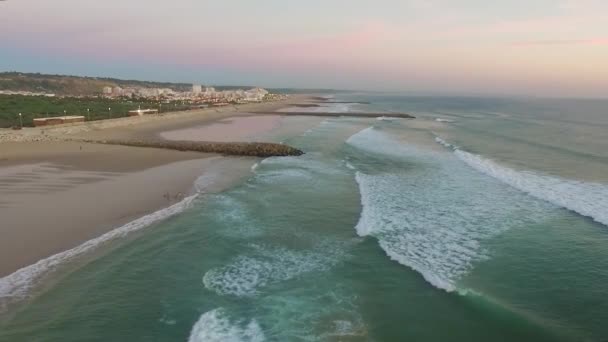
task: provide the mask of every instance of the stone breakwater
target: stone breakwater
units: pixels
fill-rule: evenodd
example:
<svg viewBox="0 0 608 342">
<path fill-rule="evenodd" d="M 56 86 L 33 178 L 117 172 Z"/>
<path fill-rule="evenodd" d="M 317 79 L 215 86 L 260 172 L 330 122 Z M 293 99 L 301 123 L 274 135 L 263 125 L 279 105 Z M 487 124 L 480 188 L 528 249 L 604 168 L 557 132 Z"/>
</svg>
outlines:
<svg viewBox="0 0 608 342">
<path fill-rule="evenodd" d="M 255 114 L 271 115 L 292 116 L 306 116 L 329 117 L 343 117 L 366 118 L 392 118 L 413 119 L 416 117 L 412 115 L 405 113 L 378 113 L 356 112 L 301 112 L 295 111 L 291 112 L 279 111 L 270 112 L 262 111 L 256 111 Z"/>
<path fill-rule="evenodd" d="M 147 140 L 73 140 L 81 142 L 126 146 L 148 148 L 158 148 L 182 151 L 190 151 L 208 153 L 215 153 L 227 155 L 264 157 L 281 156 L 299 156 L 304 154 L 303 151 L 287 145 L 274 143 L 252 142 L 205 142 L 183 141 Z"/>
<path fill-rule="evenodd" d="M 36 134 L 20 134 L 4 133 L 0 133 L 0 143 L 7 142 L 29 142 L 52 141 L 57 141 L 64 140 L 56 136 Z"/>
</svg>

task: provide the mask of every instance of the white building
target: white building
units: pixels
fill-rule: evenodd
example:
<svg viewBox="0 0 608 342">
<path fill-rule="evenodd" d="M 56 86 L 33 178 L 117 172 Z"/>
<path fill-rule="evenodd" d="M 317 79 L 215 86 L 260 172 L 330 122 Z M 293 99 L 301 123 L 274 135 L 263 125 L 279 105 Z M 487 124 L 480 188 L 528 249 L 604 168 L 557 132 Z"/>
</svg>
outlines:
<svg viewBox="0 0 608 342">
<path fill-rule="evenodd" d="M 192 93 L 195 94 L 200 94 L 202 91 L 202 87 L 201 85 L 193 84 L 192 89 Z"/>
<path fill-rule="evenodd" d="M 255 102 L 261 102 L 264 98 L 269 92 L 267 90 L 260 88 L 254 88 L 244 92 L 244 96 L 246 101 Z"/>
<path fill-rule="evenodd" d="M 119 96 L 123 94 L 123 90 L 122 88 L 117 86 L 118 87 L 114 87 L 112 91 L 112 95 Z"/>
</svg>

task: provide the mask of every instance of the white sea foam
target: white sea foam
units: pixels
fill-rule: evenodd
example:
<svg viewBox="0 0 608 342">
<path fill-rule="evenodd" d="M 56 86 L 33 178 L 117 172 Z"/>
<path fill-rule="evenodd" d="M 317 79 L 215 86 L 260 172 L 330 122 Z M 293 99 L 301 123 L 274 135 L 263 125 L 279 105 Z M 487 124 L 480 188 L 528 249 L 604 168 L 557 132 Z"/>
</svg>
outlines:
<svg viewBox="0 0 608 342">
<path fill-rule="evenodd" d="M 432 156 L 437 154 L 437 152 L 430 149 L 426 150 L 422 148 L 411 145 L 402 144 L 396 141 L 379 129 L 373 127 L 369 127 L 355 134 L 347 139 L 346 143 L 357 148 L 375 153 L 398 158 L 402 160 L 405 155 L 409 158 L 415 158 L 419 160 L 427 160 Z"/>
<path fill-rule="evenodd" d="M 590 218 L 600 223 L 608 226 L 608 185 L 596 183 L 578 181 L 554 177 L 526 171 L 518 171 L 498 164 L 480 156 L 458 149 L 454 152 L 462 161 L 479 171 L 500 180 L 509 185 L 533 196 Z"/>
<path fill-rule="evenodd" d="M 454 146 L 447 142 L 443 139 L 437 136 L 436 138 L 435 136 L 435 141 L 440 144 L 444 146 L 445 147 L 450 148 L 454 148 L 452 147 Z"/>
<path fill-rule="evenodd" d="M 440 118 L 436 118 L 435 121 L 440 122 L 450 123 L 454 122 L 453 120 Z"/>
<path fill-rule="evenodd" d="M 419 272 L 430 283 L 436 287 L 449 291 L 456 290 L 455 281 L 470 270 L 473 262 L 485 258 L 485 251 L 480 247 L 479 240 L 484 237 L 483 231 L 478 232 L 472 227 L 452 226 L 447 222 L 435 222 L 434 215 L 444 210 L 429 210 L 426 214 L 418 211 L 425 209 L 420 207 L 420 203 L 412 203 L 399 199 L 404 195 L 394 191 L 401 180 L 398 176 L 373 176 L 357 173 L 356 179 L 360 186 L 363 210 L 356 229 L 359 236 L 373 236 L 377 238 L 381 247 L 390 258 Z M 430 202 L 426 205 L 434 207 L 439 204 Z M 457 217 L 450 223 L 457 224 Z M 446 208 L 446 212 L 453 211 Z"/>
<path fill-rule="evenodd" d="M 170 325 L 174 325 L 178 322 L 175 319 L 169 318 L 165 316 L 164 316 L 160 318 L 159 321 L 160 322 L 167 325 L 172 326 Z"/>
<path fill-rule="evenodd" d="M 581 215 L 591 218 L 597 222 L 608 225 L 608 185 L 604 184 L 572 180 L 544 175 L 536 172 L 515 170 L 499 164 L 489 159 L 463 150 L 446 142 L 441 137 L 436 137 L 437 142 L 453 150 L 457 157 L 471 167 L 485 174 L 495 178 L 513 187 L 530 195 L 575 212 Z"/>
<path fill-rule="evenodd" d="M 219 308 L 203 314 L 192 328 L 188 342 L 261 342 L 266 340 L 264 333 L 257 321 L 254 319 L 249 322 L 237 321 L 231 321 L 224 309 Z"/>
<path fill-rule="evenodd" d="M 242 297 L 255 296 L 264 287 L 280 282 L 289 280 L 309 272 L 318 271 L 325 271 L 335 264 L 341 261 L 344 250 L 336 246 L 326 247 L 318 247 L 313 250 L 297 251 L 284 248 L 270 248 L 256 245 L 252 245 L 255 251 L 252 255 L 242 255 L 235 258 L 229 265 L 209 270 L 203 277 L 203 282 L 206 288 L 222 295 L 232 295 Z"/>
<path fill-rule="evenodd" d="M 54 255 L 39 261 L 36 263 L 21 269 L 7 276 L 0 279 L 0 312 L 4 310 L 11 302 L 27 297 L 29 292 L 42 278 L 58 268 L 64 263 L 90 252 L 101 245 L 110 241 L 124 237 L 131 233 L 142 229 L 153 223 L 177 214 L 185 210 L 193 201 L 197 197 L 194 195 L 184 199 L 178 203 L 145 216 L 88 241 L 74 248 Z"/>
<path fill-rule="evenodd" d="M 390 258 L 417 271 L 431 284 L 447 291 L 456 291 L 458 281 L 473 269 L 475 264 L 491 256 L 491 252 L 484 248 L 483 242 L 509 229 L 526 226 L 547 218 L 552 207 L 488 177 L 481 177 L 451 154 L 443 153 L 431 153 L 400 143 L 378 130 L 367 129 L 350 138 L 349 143 L 375 153 L 381 153 L 389 157 L 415 161 L 416 167 L 399 173 L 384 173 L 371 175 L 359 172 L 355 175 L 360 188 L 363 211 L 355 230 L 361 236 L 372 236 L 378 239 L 379 244 Z"/>
</svg>

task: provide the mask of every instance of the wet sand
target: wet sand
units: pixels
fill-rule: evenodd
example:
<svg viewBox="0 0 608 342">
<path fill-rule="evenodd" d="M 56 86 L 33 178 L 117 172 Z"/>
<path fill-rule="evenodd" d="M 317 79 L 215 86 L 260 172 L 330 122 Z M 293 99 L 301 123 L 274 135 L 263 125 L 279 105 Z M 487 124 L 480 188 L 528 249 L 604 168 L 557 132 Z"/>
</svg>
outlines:
<svg viewBox="0 0 608 342">
<path fill-rule="evenodd" d="M 236 142 L 253 141 L 255 137 L 280 127 L 281 116 L 264 115 L 256 116 L 232 117 L 216 121 L 212 123 L 202 126 L 197 126 L 190 128 L 180 129 L 163 132 L 159 135 L 164 139 L 169 140 L 211 141 L 218 142 Z"/>
<path fill-rule="evenodd" d="M 39 260 L 69 249 L 140 217 L 166 207 L 191 193 L 220 191 L 232 185 L 249 172 L 256 159 L 227 157 L 201 153 L 82 143 L 71 141 L 41 141 L 37 142 L 0 142 L 0 278 Z M 136 124 L 109 125 L 84 128 L 79 126 L 59 127 L 54 131 L 46 130 L 45 135 L 66 138 L 88 138 L 101 139 L 159 137 L 165 132 L 196 126 L 210 127 L 207 133 L 216 132 L 218 125 L 226 128 L 210 137 L 227 141 L 237 141 L 265 135 L 280 127 L 279 117 L 263 116 L 257 119 L 241 109 L 279 109 L 285 102 L 242 106 L 238 109 L 228 108 L 190 112 L 159 117 L 144 118 Z M 238 122 L 237 127 L 230 127 L 230 123 Z M 31 137 L 33 132 L 24 132 Z"/>
<path fill-rule="evenodd" d="M 81 144 L 60 142 L 47 144 L 43 146 L 28 146 L 25 153 L 13 165 L 0 167 L 0 215 L 1 219 L 0 232 L 0 276 L 4 276 L 18 269 L 51 255 L 76 246 L 107 231 L 147 214 L 168 206 L 192 192 L 194 181 L 209 170 L 219 157 L 204 154 L 142 149 L 135 151 L 131 148 L 119 146 L 86 145 L 80 150 Z M 0 146 L 0 153 L 4 152 L 5 146 Z"/>
</svg>

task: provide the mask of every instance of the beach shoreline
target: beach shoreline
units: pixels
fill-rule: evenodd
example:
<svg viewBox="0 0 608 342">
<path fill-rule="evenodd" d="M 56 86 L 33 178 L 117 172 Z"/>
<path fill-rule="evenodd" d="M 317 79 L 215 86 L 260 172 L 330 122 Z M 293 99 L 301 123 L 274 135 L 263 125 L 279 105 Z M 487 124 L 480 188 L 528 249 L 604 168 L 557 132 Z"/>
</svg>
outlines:
<svg viewBox="0 0 608 342">
<path fill-rule="evenodd" d="M 223 108 L 168 114 L 162 116 L 120 120 L 80 125 L 71 125 L 42 130 L 34 128 L 15 133 L 24 137 L 0 143 L 0 190 L 4 195 L 0 202 L 0 215 L 3 219 L 2 232 L 3 238 L 0 242 L 0 279 L 40 260 L 75 247 L 136 219 L 167 207 L 196 192 L 216 192 L 228 188 L 249 172 L 251 167 L 259 159 L 250 157 L 227 157 L 214 154 L 86 143 L 65 140 L 90 139 L 136 139 L 149 138 L 162 139 L 162 133 L 193 127 L 213 126 L 215 122 L 236 121 L 232 118 L 253 117 L 233 130 L 229 127 L 218 133 L 227 141 L 248 141 L 264 135 L 279 127 L 279 117 L 260 116 L 259 122 L 249 111 L 260 110 L 276 110 L 302 100 L 303 96 L 295 96 L 287 100 L 268 103 L 243 105 L 233 108 Z M 205 178 L 203 184 L 195 184 L 198 178 Z"/>
</svg>

